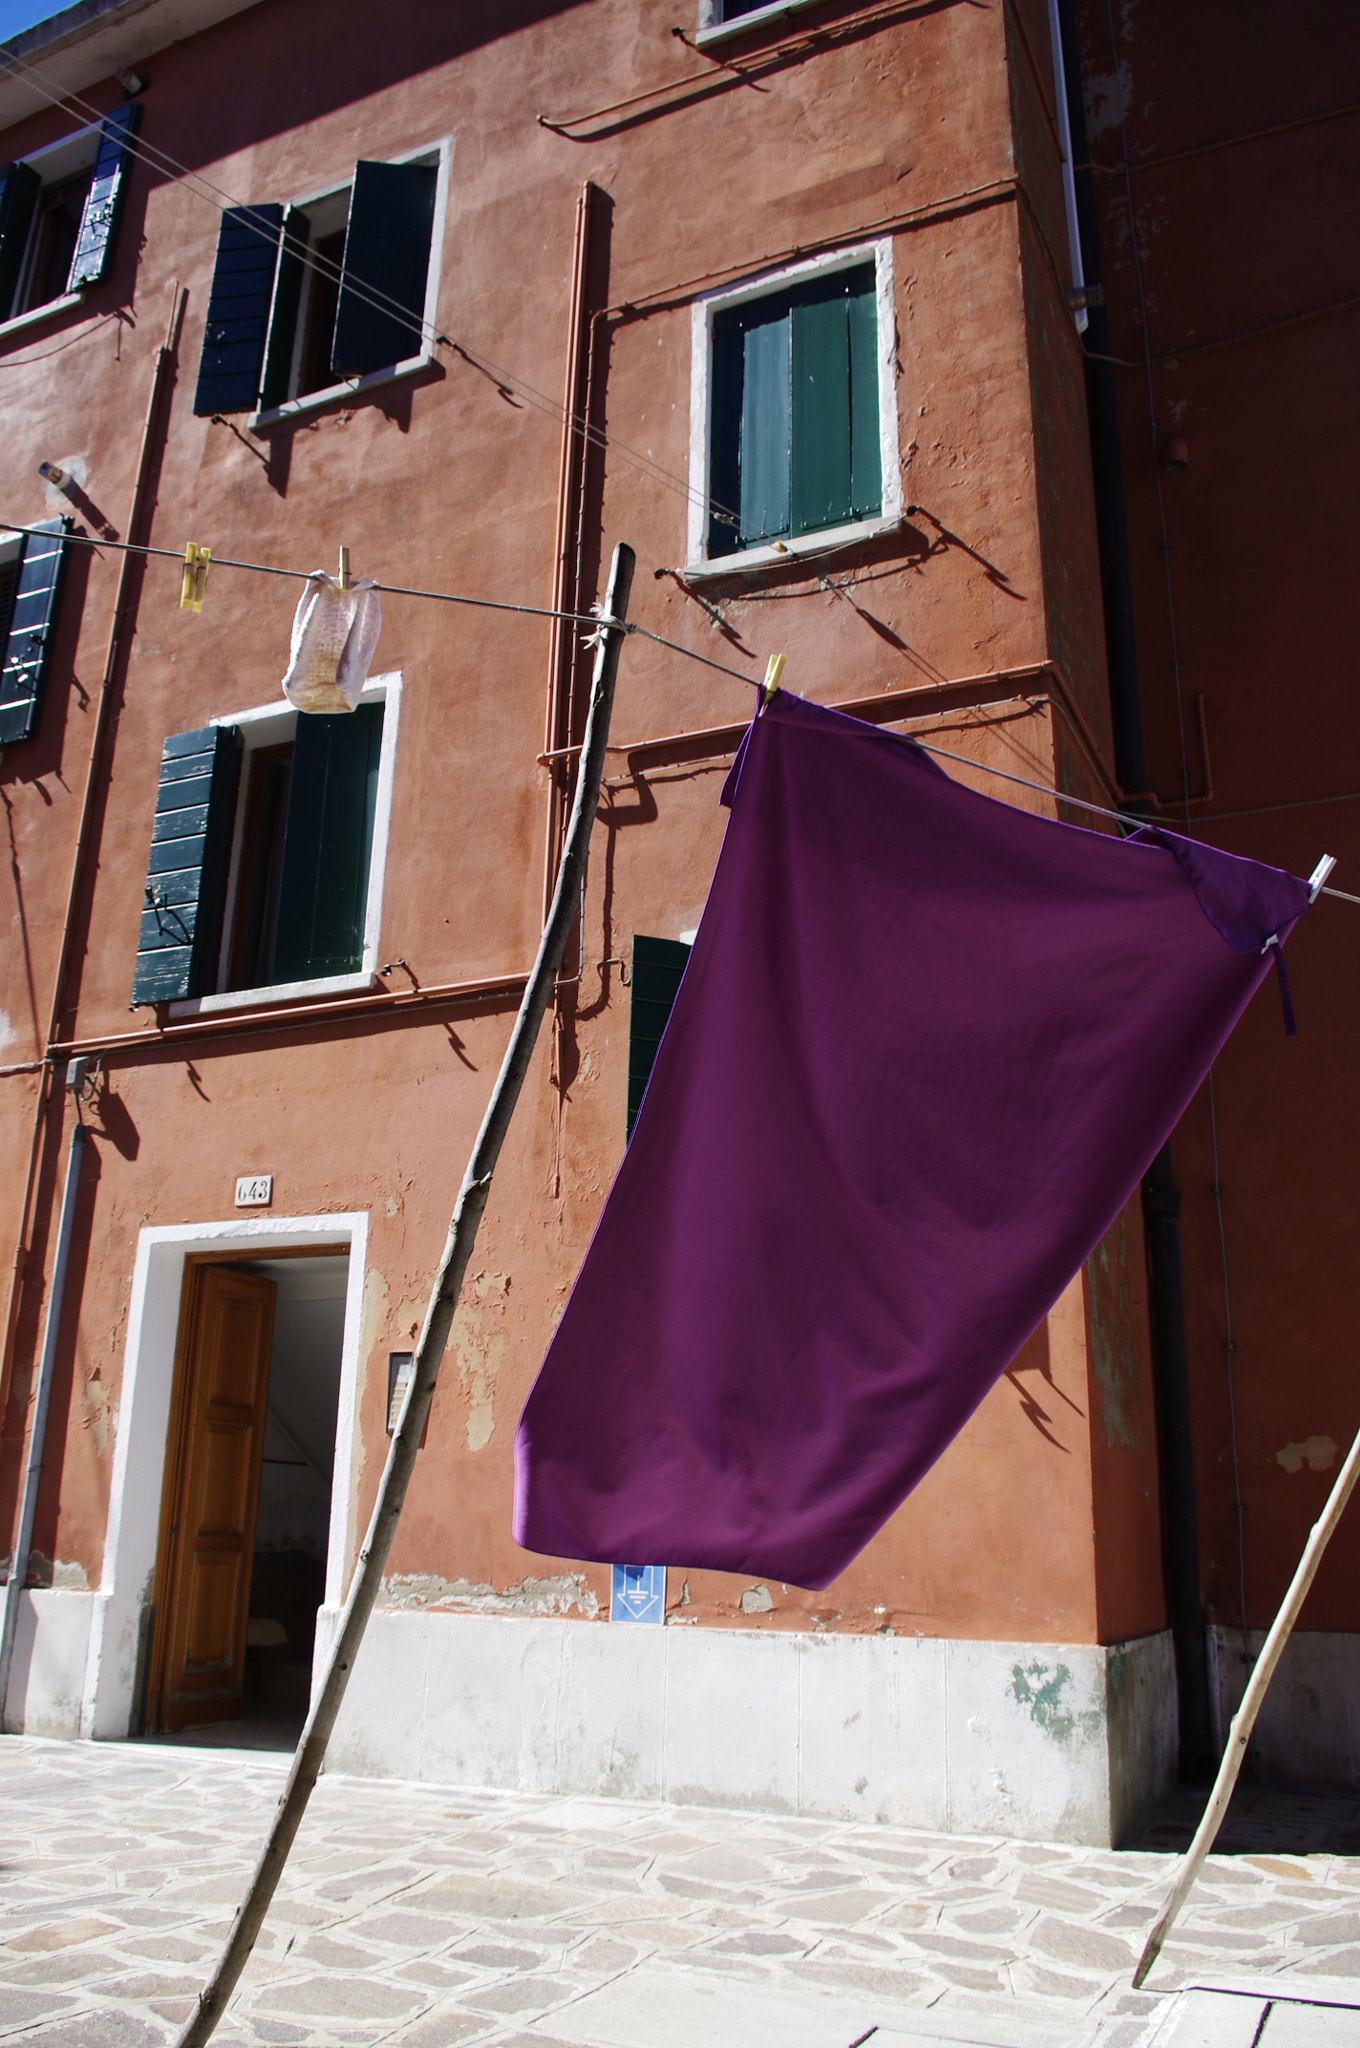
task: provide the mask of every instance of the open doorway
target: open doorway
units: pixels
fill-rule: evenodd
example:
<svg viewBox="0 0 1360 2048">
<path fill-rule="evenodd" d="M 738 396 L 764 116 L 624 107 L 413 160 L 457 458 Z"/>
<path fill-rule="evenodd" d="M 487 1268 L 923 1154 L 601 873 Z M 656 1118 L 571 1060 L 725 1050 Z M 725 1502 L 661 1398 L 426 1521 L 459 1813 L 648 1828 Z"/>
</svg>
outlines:
<svg viewBox="0 0 1360 2048">
<path fill-rule="evenodd" d="M 292 1247 L 262 1258 L 209 1254 L 186 1260 L 153 1599 L 143 1725 L 147 1733 L 212 1728 L 222 1742 L 293 1741 L 306 1716 L 317 1611 L 325 1596 L 349 1267 L 348 1249 Z"/>
</svg>

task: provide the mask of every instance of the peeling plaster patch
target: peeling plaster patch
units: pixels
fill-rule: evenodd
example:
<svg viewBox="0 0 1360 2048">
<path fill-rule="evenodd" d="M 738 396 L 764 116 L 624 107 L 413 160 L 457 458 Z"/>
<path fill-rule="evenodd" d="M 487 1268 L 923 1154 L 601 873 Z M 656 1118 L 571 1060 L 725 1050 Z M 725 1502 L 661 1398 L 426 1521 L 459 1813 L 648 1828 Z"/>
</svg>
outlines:
<svg viewBox="0 0 1360 2048">
<path fill-rule="evenodd" d="M 745 1614 L 772 1612 L 774 1603 L 768 1587 L 763 1584 L 759 1584 L 742 1592 L 740 1599 L 740 1609 Z"/>
<path fill-rule="evenodd" d="M 483 1450 L 494 1432 L 494 1381 L 509 1348 L 509 1332 L 505 1322 L 510 1286 L 509 1275 L 482 1271 L 465 1286 L 453 1323 L 449 1344 L 457 1364 L 460 1385 L 467 1399 L 466 1436 L 469 1451 Z"/>
<path fill-rule="evenodd" d="M 599 1617 L 598 1601 L 580 1573 L 548 1579 L 527 1578 L 498 1592 L 488 1583 L 475 1583 L 464 1580 L 451 1582 L 431 1574 L 396 1575 L 384 1581 L 383 1605 L 404 1609 L 431 1609 L 522 1616 L 559 1616 L 575 1612 L 587 1618 Z"/>
<path fill-rule="evenodd" d="M 385 1276 L 375 1267 L 369 1267 L 365 1275 L 358 1350 L 359 1362 L 359 1384 L 358 1395 L 361 1400 L 368 1366 L 379 1338 L 388 1325 L 389 1299 Z M 362 1430 L 356 1430 L 354 1464 L 351 1480 L 351 1503 L 357 1499 L 368 1455 Z"/>
<path fill-rule="evenodd" d="M 1331 1469 L 1337 1454 L 1337 1444 L 1328 1436 L 1315 1435 L 1301 1442 L 1288 1444 L 1276 1452 L 1276 1460 L 1288 1473 L 1295 1474 L 1306 1464 L 1310 1471 L 1323 1472 Z"/>
<path fill-rule="evenodd" d="M 56 1560 L 52 1566 L 51 1585 L 55 1590 L 89 1591 L 89 1580 L 85 1568 L 77 1562 Z"/>
<path fill-rule="evenodd" d="M 15 1042 L 17 1034 L 8 1013 L 0 1010 L 0 1050 L 7 1048 Z"/>
<path fill-rule="evenodd" d="M 1063 1704 L 1063 1693 L 1071 1681 L 1071 1670 L 1062 1663 L 1051 1669 L 1037 1661 L 1026 1667 L 1014 1665 L 1009 1692 L 1020 1706 L 1027 1708 L 1035 1725 L 1064 1747 L 1070 1744 L 1075 1735 L 1095 1736 L 1100 1732 L 1102 1717 L 1096 1709 L 1076 1714 Z"/>
</svg>

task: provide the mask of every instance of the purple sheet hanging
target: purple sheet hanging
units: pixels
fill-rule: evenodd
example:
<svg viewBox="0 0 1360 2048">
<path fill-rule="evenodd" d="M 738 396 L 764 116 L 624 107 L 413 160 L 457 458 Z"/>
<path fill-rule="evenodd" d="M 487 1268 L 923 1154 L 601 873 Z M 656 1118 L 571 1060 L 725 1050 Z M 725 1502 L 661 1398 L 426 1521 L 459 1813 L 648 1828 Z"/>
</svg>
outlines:
<svg viewBox="0 0 1360 2048">
<path fill-rule="evenodd" d="M 818 1589 L 840 1573 L 940 1455 L 1102 1236 L 1180 1116 L 1310 895 L 1296 877 L 1157 831 L 1122 839 L 1041 819 L 953 784 L 918 750 L 871 726 L 781 693 L 751 728 L 723 794 L 732 812 L 708 904 L 630 1145 L 518 1428 L 515 1536 L 528 1549 L 569 1558 L 712 1567 Z"/>
</svg>

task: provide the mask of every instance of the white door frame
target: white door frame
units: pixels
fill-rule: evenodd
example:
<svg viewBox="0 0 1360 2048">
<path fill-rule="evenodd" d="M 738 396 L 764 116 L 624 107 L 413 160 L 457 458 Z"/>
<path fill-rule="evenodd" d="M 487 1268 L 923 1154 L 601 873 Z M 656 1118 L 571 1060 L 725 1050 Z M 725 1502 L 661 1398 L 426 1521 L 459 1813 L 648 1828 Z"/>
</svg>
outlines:
<svg viewBox="0 0 1360 2048">
<path fill-rule="evenodd" d="M 100 1591 L 95 1596 L 81 1712 L 81 1736 L 106 1739 L 126 1738 L 131 1724 L 143 1611 L 150 1600 L 158 1540 L 173 1379 L 185 1263 L 190 1253 L 231 1252 L 262 1259 L 288 1247 L 347 1244 L 349 1258 L 327 1564 L 326 1603 L 339 1604 L 353 1553 L 360 1343 L 369 1217 L 365 1211 L 329 1215 L 234 1217 L 225 1221 L 149 1227 L 140 1230 L 133 1273 Z"/>
</svg>

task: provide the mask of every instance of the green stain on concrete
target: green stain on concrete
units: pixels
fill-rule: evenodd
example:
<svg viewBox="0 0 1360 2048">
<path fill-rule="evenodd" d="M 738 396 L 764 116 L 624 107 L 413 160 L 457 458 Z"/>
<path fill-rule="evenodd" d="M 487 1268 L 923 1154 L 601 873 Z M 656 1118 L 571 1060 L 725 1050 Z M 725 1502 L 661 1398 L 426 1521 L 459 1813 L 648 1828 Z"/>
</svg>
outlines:
<svg viewBox="0 0 1360 2048">
<path fill-rule="evenodd" d="M 1036 1726 L 1061 1745 L 1068 1746 L 1077 1737 L 1093 1737 L 1101 1731 L 1103 1716 L 1097 1708 L 1075 1713 L 1065 1702 L 1064 1695 L 1071 1682 L 1070 1668 L 1061 1663 L 1053 1668 L 1035 1660 L 1027 1668 L 1018 1664 L 1013 1667 L 1010 1694 L 1018 1704 L 1027 1709 Z"/>
</svg>

